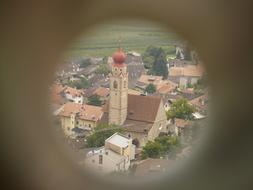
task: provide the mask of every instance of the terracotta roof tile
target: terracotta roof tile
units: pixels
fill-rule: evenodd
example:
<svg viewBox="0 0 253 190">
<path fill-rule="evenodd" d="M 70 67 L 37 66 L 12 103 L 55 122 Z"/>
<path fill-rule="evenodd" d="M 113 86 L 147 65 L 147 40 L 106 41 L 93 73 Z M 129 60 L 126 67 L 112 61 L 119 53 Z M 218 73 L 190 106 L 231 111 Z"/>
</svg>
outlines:
<svg viewBox="0 0 253 190">
<path fill-rule="evenodd" d="M 180 128 L 184 128 L 192 123 L 191 121 L 182 119 L 175 118 L 175 125 Z"/>
<path fill-rule="evenodd" d="M 108 88 L 100 87 L 98 88 L 92 93 L 95 94 L 101 97 L 105 97 L 109 96 L 110 90 Z"/>
<path fill-rule="evenodd" d="M 171 67 L 169 70 L 169 76 L 191 76 L 200 77 L 202 76 L 204 71 L 202 66 L 200 65 L 186 65 L 188 66 L 180 67 Z"/>
<path fill-rule="evenodd" d="M 203 95 L 191 100 L 190 103 L 194 105 L 195 106 L 200 109 L 207 110 L 208 108 L 208 102 L 207 104 L 208 98 L 208 94 L 205 94 Z"/>
<path fill-rule="evenodd" d="M 168 82 L 160 86 L 161 87 L 157 89 L 157 92 L 161 94 L 167 94 L 173 91 L 177 86 L 178 85 L 170 81 L 168 81 Z"/>
<path fill-rule="evenodd" d="M 77 115 L 80 119 L 92 121 L 96 121 L 100 120 L 103 114 L 102 109 L 102 107 L 95 106 L 89 105 L 83 105 L 71 102 L 69 102 L 65 104 L 62 110 L 59 114 L 60 116 L 69 117 L 72 115 L 70 114 L 77 114 Z"/>
<path fill-rule="evenodd" d="M 141 121 L 150 122 L 154 122 L 156 118 L 156 116 L 158 112 L 159 106 L 162 100 L 162 97 L 148 96 L 132 95 L 128 94 L 128 108 L 127 113 L 128 111 L 127 118 L 127 119 Z"/>
<path fill-rule="evenodd" d="M 83 95 L 83 90 L 81 90 L 74 88 L 68 86 L 68 88 L 67 86 L 64 90 L 64 93 L 67 93 L 72 95 L 72 97 L 78 97 Z"/>
</svg>

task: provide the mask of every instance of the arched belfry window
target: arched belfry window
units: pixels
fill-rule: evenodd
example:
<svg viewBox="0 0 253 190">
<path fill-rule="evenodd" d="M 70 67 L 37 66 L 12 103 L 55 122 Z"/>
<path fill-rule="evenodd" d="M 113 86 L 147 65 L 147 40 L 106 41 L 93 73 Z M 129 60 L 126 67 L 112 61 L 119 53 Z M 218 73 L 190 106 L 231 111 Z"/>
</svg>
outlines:
<svg viewBox="0 0 253 190">
<path fill-rule="evenodd" d="M 114 89 L 117 89 L 118 87 L 117 81 L 114 81 L 113 86 Z"/>
<path fill-rule="evenodd" d="M 126 81 L 124 81 L 124 88 L 126 88 Z"/>
</svg>

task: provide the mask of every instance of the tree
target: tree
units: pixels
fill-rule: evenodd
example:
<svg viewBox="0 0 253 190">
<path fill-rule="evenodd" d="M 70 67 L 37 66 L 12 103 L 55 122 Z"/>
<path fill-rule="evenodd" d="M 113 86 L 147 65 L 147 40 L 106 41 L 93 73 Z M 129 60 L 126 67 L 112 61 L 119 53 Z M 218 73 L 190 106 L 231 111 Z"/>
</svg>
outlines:
<svg viewBox="0 0 253 190">
<path fill-rule="evenodd" d="M 163 49 L 161 47 L 159 50 L 159 53 L 156 58 L 153 66 L 153 70 L 155 74 L 159 76 L 163 76 L 163 79 L 167 79 L 168 75 L 168 69 L 167 64 L 166 55 Z"/>
<path fill-rule="evenodd" d="M 160 48 L 153 46 L 149 46 L 144 53 L 142 58 L 144 62 L 145 66 L 145 68 L 149 69 L 148 72 L 150 74 L 161 76 L 163 76 L 163 78 L 167 78 L 168 76 L 168 71 L 166 55 L 165 51 L 161 48 Z"/>
<path fill-rule="evenodd" d="M 179 118 L 181 119 L 192 120 L 193 118 L 192 112 L 193 114 L 196 110 L 196 109 L 193 105 L 189 104 L 187 100 L 183 98 L 181 99 L 179 99 L 172 103 L 170 108 L 167 112 L 167 117 L 168 119 Z"/>
<path fill-rule="evenodd" d="M 146 92 L 150 94 L 154 94 L 152 93 L 156 92 L 156 86 L 154 84 L 151 83 L 148 85 L 147 86 L 145 89 L 145 93 Z"/>
<path fill-rule="evenodd" d="M 86 142 L 88 147 L 100 147 L 104 145 L 106 139 L 113 135 L 114 133 L 118 132 L 122 132 L 122 130 L 119 126 L 115 125 L 101 124 L 94 128 L 94 133 L 91 135 L 87 137 L 87 141 Z"/>
<path fill-rule="evenodd" d="M 83 89 L 87 88 L 91 86 L 90 82 L 85 78 L 80 78 L 80 81 L 74 81 L 70 82 L 72 81 L 68 82 L 68 84 L 67 85 L 71 87 L 79 89 Z"/>
<path fill-rule="evenodd" d="M 99 96 L 95 94 L 95 95 L 90 96 L 88 99 L 88 103 L 86 104 L 97 106 L 101 106 L 102 105 L 102 101 L 101 101 Z"/>
<path fill-rule="evenodd" d="M 146 157 L 154 158 L 159 157 L 161 153 L 162 149 L 162 147 L 160 143 L 151 141 L 148 141 L 146 145 L 143 147 L 142 154 L 141 154 L 143 159 L 148 158 Z"/>
<path fill-rule="evenodd" d="M 147 69 L 152 69 L 153 64 L 155 60 L 153 56 L 145 55 L 147 56 L 143 56 L 144 67 Z"/>
<path fill-rule="evenodd" d="M 97 74 L 104 74 L 105 76 L 109 74 L 110 72 L 109 66 L 106 64 L 100 64 L 98 68 L 95 72 Z"/>
<path fill-rule="evenodd" d="M 150 141 L 143 147 L 142 154 L 142 158 L 144 159 L 148 157 L 153 158 L 154 158 L 167 155 L 174 156 L 175 150 L 179 147 L 180 143 L 178 137 L 174 136 L 164 136 L 160 137 L 156 137 L 154 141 Z"/>
</svg>

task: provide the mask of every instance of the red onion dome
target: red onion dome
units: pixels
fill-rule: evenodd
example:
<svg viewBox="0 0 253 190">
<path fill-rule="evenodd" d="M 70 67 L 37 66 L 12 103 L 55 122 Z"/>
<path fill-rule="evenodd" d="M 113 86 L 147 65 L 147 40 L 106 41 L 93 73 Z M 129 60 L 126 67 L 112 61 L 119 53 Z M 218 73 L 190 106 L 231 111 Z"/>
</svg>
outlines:
<svg viewBox="0 0 253 190">
<path fill-rule="evenodd" d="M 115 64 L 121 64 L 125 62 L 126 56 L 122 49 L 120 47 L 113 55 L 113 60 Z"/>
</svg>

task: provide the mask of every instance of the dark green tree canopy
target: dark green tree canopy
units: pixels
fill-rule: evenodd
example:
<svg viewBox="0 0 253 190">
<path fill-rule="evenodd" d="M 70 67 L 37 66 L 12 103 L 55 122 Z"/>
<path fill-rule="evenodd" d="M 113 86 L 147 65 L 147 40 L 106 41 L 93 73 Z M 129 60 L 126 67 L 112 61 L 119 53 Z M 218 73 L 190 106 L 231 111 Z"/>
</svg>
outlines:
<svg viewBox="0 0 253 190">
<path fill-rule="evenodd" d="M 154 75 L 163 76 L 164 79 L 168 77 L 168 71 L 166 55 L 165 51 L 161 48 L 153 46 L 149 46 L 143 55 L 143 59 L 145 66 L 145 68 L 149 69 L 148 73 Z"/>
<path fill-rule="evenodd" d="M 82 60 L 81 59 L 80 68 L 84 68 L 92 64 L 91 61 L 91 59 L 89 58 L 87 58 Z"/>
<path fill-rule="evenodd" d="M 95 94 L 95 95 L 90 96 L 88 99 L 88 103 L 86 104 L 97 106 L 101 106 L 102 105 L 102 101 L 101 101 L 99 96 Z"/>
<path fill-rule="evenodd" d="M 156 158 L 162 156 L 169 155 L 173 157 L 176 149 L 180 147 L 180 142 L 177 136 L 163 136 L 162 137 L 158 137 L 153 141 L 149 141 L 143 148 L 142 153 L 142 157 L 143 159 L 148 157 L 152 158 Z"/>
<path fill-rule="evenodd" d="M 147 85 L 146 89 L 145 87 L 145 92 L 150 93 L 148 94 L 152 94 L 156 92 L 156 86 L 154 84 L 150 83 L 151 84 Z"/>
<path fill-rule="evenodd" d="M 122 132 L 122 130 L 119 126 L 115 125 L 101 124 L 96 127 L 95 126 L 94 132 L 93 134 L 87 137 L 87 146 L 90 147 L 100 147 L 104 145 L 106 139 L 113 135 L 114 133 L 118 132 Z"/>
</svg>

